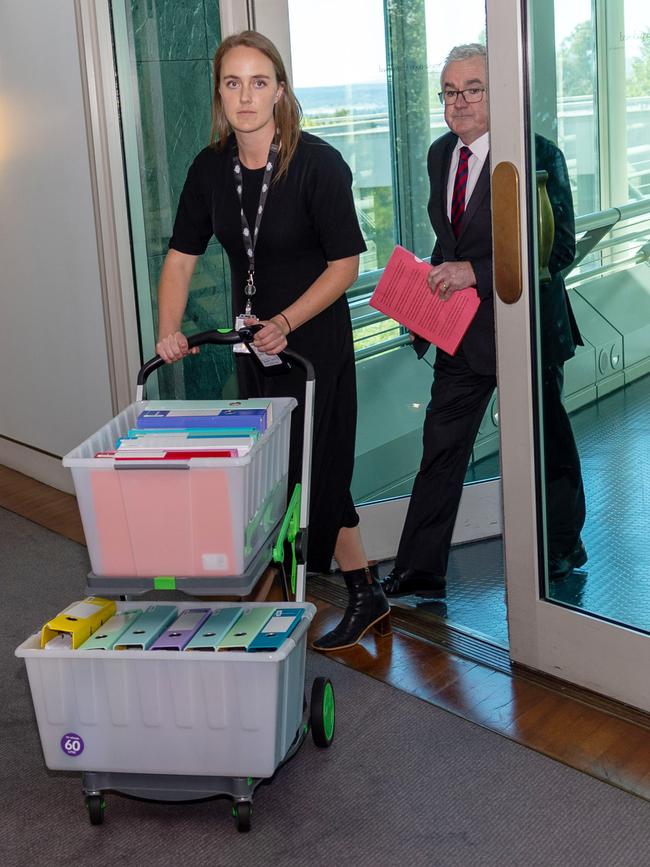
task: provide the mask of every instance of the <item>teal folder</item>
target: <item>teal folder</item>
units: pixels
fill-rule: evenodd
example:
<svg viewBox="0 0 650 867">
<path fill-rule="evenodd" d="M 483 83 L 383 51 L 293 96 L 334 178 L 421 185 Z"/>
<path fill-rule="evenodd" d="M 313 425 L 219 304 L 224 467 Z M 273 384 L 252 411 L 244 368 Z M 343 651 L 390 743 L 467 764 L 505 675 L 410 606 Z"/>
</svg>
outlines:
<svg viewBox="0 0 650 867">
<path fill-rule="evenodd" d="M 259 632 L 276 610 L 276 606 L 264 606 L 245 610 L 221 641 L 217 649 L 219 652 L 226 651 L 246 651 Z"/>
<path fill-rule="evenodd" d="M 122 635 L 142 614 L 142 609 L 136 609 L 134 610 L 120 612 L 114 615 L 94 633 L 80 646 L 79 650 L 89 650 L 93 649 L 106 650 L 112 650 Z"/>
<path fill-rule="evenodd" d="M 151 606 L 144 610 L 141 615 L 122 635 L 114 646 L 114 650 L 123 650 L 132 649 L 147 650 L 164 630 L 174 621 L 178 614 L 176 606 L 159 604 Z"/>
<path fill-rule="evenodd" d="M 276 610 L 248 647 L 248 652 L 272 652 L 278 650 L 282 644 L 292 633 L 302 618 L 305 608 L 289 608 Z"/>
<path fill-rule="evenodd" d="M 216 610 L 192 638 L 185 648 L 186 651 L 217 651 L 220 642 L 239 618 L 243 610 L 241 606 Z"/>
</svg>

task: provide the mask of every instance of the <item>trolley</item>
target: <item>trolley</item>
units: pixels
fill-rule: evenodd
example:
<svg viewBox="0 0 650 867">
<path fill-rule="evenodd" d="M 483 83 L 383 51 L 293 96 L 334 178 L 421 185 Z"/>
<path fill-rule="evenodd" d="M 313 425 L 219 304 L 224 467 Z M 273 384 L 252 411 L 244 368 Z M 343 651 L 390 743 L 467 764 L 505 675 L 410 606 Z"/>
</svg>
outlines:
<svg viewBox="0 0 650 867">
<path fill-rule="evenodd" d="M 304 681 L 308 627 L 317 609 L 305 600 L 306 555 L 315 377 L 311 362 L 287 349 L 278 356 L 285 366 L 298 366 L 305 374 L 305 410 L 301 480 L 286 503 L 290 419 L 295 399 L 273 399 L 273 418 L 268 432 L 242 457 L 182 459 L 162 465 L 138 461 L 135 467 L 96 457 L 126 433 L 147 403 L 143 398 L 146 379 L 164 363 L 158 355 L 145 363 L 138 374 L 136 402 L 64 458 L 73 475 L 91 561 L 86 594 L 116 597 L 118 612 L 139 607 L 131 598 L 152 590 L 175 590 L 190 596 L 247 596 L 271 563 L 276 563 L 282 574 L 286 614 L 301 614 L 297 626 L 277 648 L 255 653 L 238 650 L 205 654 L 178 651 L 41 649 L 38 635 L 31 636 L 15 652 L 25 660 L 46 764 L 50 769 L 80 771 L 90 824 L 102 824 L 107 790 L 158 801 L 188 801 L 220 796 L 230 797 L 237 830 L 250 830 L 254 791 L 296 753 L 310 729 L 317 747 L 330 747 L 335 729 L 334 692 L 329 678 L 316 677 L 307 702 Z M 188 526 L 167 521 L 175 552 L 182 548 L 177 570 L 159 571 L 155 553 L 137 543 L 133 528 L 157 526 L 156 516 L 146 510 L 167 501 L 176 496 L 191 514 Z M 189 345 L 252 343 L 255 327 L 230 331 L 208 331 L 188 338 Z M 218 497 L 229 506 L 223 521 L 203 521 L 202 511 Z M 216 612 L 234 603 L 210 602 L 207 606 Z M 246 612 L 266 603 L 237 602 Z M 179 613 L 197 604 L 173 601 Z M 129 549 L 113 559 L 105 554 L 114 548 Z M 119 574 L 124 561 L 134 567 L 133 572 Z M 170 546 L 163 538 L 160 545 L 163 559 Z"/>
</svg>

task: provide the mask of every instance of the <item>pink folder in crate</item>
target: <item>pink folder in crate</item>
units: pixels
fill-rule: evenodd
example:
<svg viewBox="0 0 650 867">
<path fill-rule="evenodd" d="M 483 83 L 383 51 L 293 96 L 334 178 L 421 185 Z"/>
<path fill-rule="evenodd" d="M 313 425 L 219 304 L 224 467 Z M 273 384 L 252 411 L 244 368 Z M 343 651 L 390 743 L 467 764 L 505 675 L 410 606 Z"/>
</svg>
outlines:
<svg viewBox="0 0 650 867">
<path fill-rule="evenodd" d="M 91 471 L 91 481 L 101 562 L 101 574 L 109 576 L 141 576 L 174 575 L 216 576 L 233 574 L 235 558 L 230 502 L 230 489 L 226 472 L 215 468 L 205 469 L 197 468 L 190 471 L 136 470 L 121 472 L 110 469 Z"/>
</svg>

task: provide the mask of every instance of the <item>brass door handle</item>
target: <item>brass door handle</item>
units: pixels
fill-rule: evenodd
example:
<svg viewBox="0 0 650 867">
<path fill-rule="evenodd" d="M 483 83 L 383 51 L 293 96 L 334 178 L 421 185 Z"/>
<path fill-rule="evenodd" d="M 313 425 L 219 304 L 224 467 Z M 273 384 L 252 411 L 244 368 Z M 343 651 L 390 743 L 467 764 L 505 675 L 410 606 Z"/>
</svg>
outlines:
<svg viewBox="0 0 650 867">
<path fill-rule="evenodd" d="M 499 162 L 493 171 L 491 188 L 492 204 L 495 290 L 502 303 L 512 304 L 518 301 L 522 293 L 521 236 L 520 227 L 519 176 L 516 166 L 509 162 Z"/>
<path fill-rule="evenodd" d="M 537 233 L 539 262 L 538 273 L 539 283 L 551 281 L 551 276 L 548 268 L 555 235 L 555 224 L 554 215 L 547 188 L 548 172 L 544 170 L 537 170 L 536 175 L 537 197 Z"/>
</svg>

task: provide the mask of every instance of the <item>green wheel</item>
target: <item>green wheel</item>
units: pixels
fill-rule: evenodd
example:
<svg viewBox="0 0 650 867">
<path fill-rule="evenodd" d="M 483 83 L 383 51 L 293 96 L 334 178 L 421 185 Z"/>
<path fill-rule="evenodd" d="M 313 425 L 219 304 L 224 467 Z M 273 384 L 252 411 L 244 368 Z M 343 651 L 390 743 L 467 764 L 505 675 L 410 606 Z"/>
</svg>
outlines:
<svg viewBox="0 0 650 867">
<path fill-rule="evenodd" d="M 100 795 L 90 795 L 86 797 L 86 805 L 88 810 L 90 823 L 92 825 L 98 825 L 103 824 L 105 803 L 103 799 Z"/>
<path fill-rule="evenodd" d="M 319 677 L 314 680 L 312 687 L 310 710 L 310 722 L 313 741 L 320 748 L 328 748 L 331 744 L 334 737 L 335 727 L 335 703 L 333 686 L 330 680 L 324 677 Z"/>
</svg>

